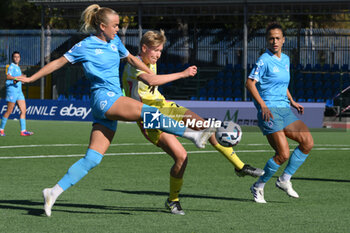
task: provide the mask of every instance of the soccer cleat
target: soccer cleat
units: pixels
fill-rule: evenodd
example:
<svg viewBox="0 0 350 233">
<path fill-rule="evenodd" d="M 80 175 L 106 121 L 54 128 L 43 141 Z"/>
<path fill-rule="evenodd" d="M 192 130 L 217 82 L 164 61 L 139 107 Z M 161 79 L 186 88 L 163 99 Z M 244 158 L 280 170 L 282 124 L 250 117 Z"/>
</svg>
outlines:
<svg viewBox="0 0 350 233">
<path fill-rule="evenodd" d="M 208 128 L 197 132 L 199 132 L 200 133 L 198 137 L 194 140 L 194 144 L 195 144 L 197 148 L 201 148 L 201 149 L 205 148 L 205 146 L 208 140 L 216 130 L 214 127 L 210 127 Z"/>
<path fill-rule="evenodd" d="M 297 192 L 292 188 L 292 183 L 289 181 L 281 181 L 280 178 L 278 178 L 275 184 L 276 184 L 276 187 L 286 192 L 288 196 L 295 198 L 299 198 L 299 196 Z"/>
<path fill-rule="evenodd" d="M 34 134 L 33 132 L 28 131 L 24 130 L 26 131 L 21 131 L 20 136 L 30 136 Z"/>
<path fill-rule="evenodd" d="M 265 199 L 264 198 L 264 189 L 262 188 L 258 188 L 254 186 L 254 183 L 250 188 L 252 195 L 253 193 L 254 200 L 255 202 L 260 203 L 266 203 Z"/>
<path fill-rule="evenodd" d="M 244 175 L 249 175 L 253 177 L 259 177 L 263 175 L 264 175 L 265 171 L 259 168 L 255 168 L 249 165 L 250 164 L 245 164 L 241 170 L 238 170 L 236 167 L 235 171 L 237 175 L 237 176 L 242 177 L 246 176 Z"/>
<path fill-rule="evenodd" d="M 45 214 L 49 217 L 51 216 L 51 212 L 52 206 L 53 206 L 55 201 L 51 195 L 51 190 L 53 189 L 49 188 L 45 188 L 47 189 L 44 189 L 42 193 L 43 193 L 44 201 L 44 208 Z"/>
<path fill-rule="evenodd" d="M 0 130 L 0 136 L 6 136 L 4 132 L 4 129 Z"/>
<path fill-rule="evenodd" d="M 165 207 L 170 210 L 171 213 L 174 214 L 181 215 L 185 215 L 185 212 L 183 211 L 179 201 L 170 201 L 167 199 L 165 203 Z"/>
</svg>

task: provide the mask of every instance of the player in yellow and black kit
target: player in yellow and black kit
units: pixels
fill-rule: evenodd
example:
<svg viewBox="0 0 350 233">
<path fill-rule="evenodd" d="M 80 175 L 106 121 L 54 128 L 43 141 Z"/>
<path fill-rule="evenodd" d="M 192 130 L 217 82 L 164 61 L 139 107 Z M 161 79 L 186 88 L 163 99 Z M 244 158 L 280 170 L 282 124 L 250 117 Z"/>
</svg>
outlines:
<svg viewBox="0 0 350 233">
<path fill-rule="evenodd" d="M 158 108 L 160 112 L 172 118 L 177 121 L 195 119 L 201 121 L 205 121 L 189 109 L 178 105 L 174 102 L 167 101 L 163 95 L 158 90 L 158 86 L 176 80 L 183 78 L 192 77 L 196 75 L 197 71 L 197 66 L 191 66 L 181 72 L 170 74 L 160 75 L 152 75 L 126 64 L 123 75 L 123 84 L 126 95 L 142 102 L 145 104 Z M 183 183 L 183 176 L 187 163 L 187 152 L 175 136 L 155 129 L 144 129 L 142 122 L 138 122 L 139 127 L 146 138 L 154 144 L 160 147 L 172 157 L 175 162 L 170 171 L 170 190 L 169 197 L 166 201 L 165 206 L 174 214 L 185 215 L 179 202 L 178 196 Z M 157 73 L 156 61 L 160 58 L 166 39 L 163 31 L 148 31 L 143 36 L 140 43 L 141 47 L 141 51 L 139 57 L 155 74 Z M 215 149 L 222 153 L 235 167 L 236 173 L 240 176 L 250 175 L 254 177 L 260 176 L 265 173 L 262 169 L 252 167 L 248 164 L 244 164 L 238 157 L 231 147 L 222 147 L 216 140 L 215 135 L 212 135 L 209 141 Z"/>
</svg>

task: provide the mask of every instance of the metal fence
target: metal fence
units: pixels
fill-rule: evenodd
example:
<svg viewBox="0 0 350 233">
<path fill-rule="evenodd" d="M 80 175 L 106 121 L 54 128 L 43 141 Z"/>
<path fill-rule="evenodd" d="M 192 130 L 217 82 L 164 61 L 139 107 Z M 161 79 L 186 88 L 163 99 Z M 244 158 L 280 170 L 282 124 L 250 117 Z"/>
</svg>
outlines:
<svg viewBox="0 0 350 233">
<path fill-rule="evenodd" d="M 171 63 L 175 64 L 186 63 L 195 64 L 204 70 L 207 68 L 213 68 L 219 70 L 229 64 L 241 64 L 243 51 L 242 31 L 236 30 L 231 31 L 224 29 L 190 29 L 184 32 L 176 29 L 166 30 L 167 42 L 164 48 L 162 57 L 159 62 L 167 64 Z M 299 63 L 304 67 L 308 64 L 313 67 L 319 64 L 339 64 L 340 67 L 345 64 L 350 64 L 350 30 L 340 29 L 302 29 L 299 31 L 296 29 L 288 29 L 286 32 L 286 40 L 283 51 L 290 56 L 293 63 Z M 40 65 L 40 44 L 41 30 L 0 30 L 0 67 L 4 67 L 11 62 L 11 55 L 13 51 L 19 51 L 21 54 L 21 66 L 36 66 Z M 76 43 L 86 36 L 74 30 L 45 30 L 45 51 L 46 61 L 51 60 L 63 55 L 67 51 Z M 67 73 L 61 72 L 53 73 L 53 77 L 60 76 L 60 81 L 53 79 L 52 86 L 52 97 L 54 98 L 60 94 L 68 94 L 70 88 L 75 85 L 75 81 L 80 79 L 84 76 L 81 69 L 72 67 L 71 69 L 65 69 Z M 265 51 L 266 42 L 263 28 L 249 35 L 248 40 L 248 68 L 254 64 L 260 55 Z M 139 33 L 138 29 L 128 29 L 124 36 L 120 31 L 119 36 L 123 42 L 132 54 L 137 54 L 139 45 Z M 4 81 L 5 77 L 2 73 L 0 76 L 0 84 L 1 96 L 4 96 Z M 144 28 L 143 33 L 148 30 Z"/>
<path fill-rule="evenodd" d="M 160 62 L 180 62 L 184 63 L 188 62 L 216 67 L 228 64 L 238 64 L 242 62 L 242 56 L 243 44 L 240 32 L 234 33 L 225 31 L 225 29 L 190 29 L 185 33 L 175 29 L 172 29 L 165 32 L 169 42 L 165 46 L 164 53 Z M 291 61 L 297 61 L 304 66 L 309 63 L 313 66 L 317 64 L 350 64 L 350 30 L 340 29 L 301 29 L 299 33 L 296 29 L 290 29 L 286 31 L 286 42 L 284 46 L 284 52 L 292 58 Z M 0 66 L 4 66 L 11 62 L 11 55 L 13 51 L 20 51 L 22 56 L 21 65 L 36 65 L 40 64 L 40 30 L 0 30 Z M 60 56 L 69 49 L 76 41 L 84 36 L 75 30 L 46 30 L 45 33 L 46 38 L 45 43 L 45 56 L 55 53 Z M 260 30 L 250 37 L 248 43 L 248 64 L 254 64 L 258 57 L 265 49 L 266 43 L 264 34 L 264 30 Z M 139 34 L 138 29 L 128 29 L 125 35 L 120 35 L 127 48 L 134 54 L 138 52 L 139 38 Z M 298 46 L 300 49 L 299 54 L 297 50 Z M 143 32 L 147 32 L 146 28 Z"/>
</svg>

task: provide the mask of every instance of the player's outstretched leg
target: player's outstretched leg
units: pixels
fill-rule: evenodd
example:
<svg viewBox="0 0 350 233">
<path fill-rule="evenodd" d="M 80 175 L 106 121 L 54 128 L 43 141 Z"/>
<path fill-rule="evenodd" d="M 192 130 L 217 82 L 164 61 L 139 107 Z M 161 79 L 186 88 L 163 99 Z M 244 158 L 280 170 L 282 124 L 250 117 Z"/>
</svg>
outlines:
<svg viewBox="0 0 350 233">
<path fill-rule="evenodd" d="M 58 183 L 52 188 L 47 188 L 43 190 L 44 202 L 44 209 L 47 216 L 51 216 L 51 209 L 59 195 L 75 184 L 80 180 L 86 175 L 87 175 L 90 170 L 95 167 L 102 161 L 103 155 L 96 151 L 91 149 L 88 149 L 85 157 L 79 160 L 70 167 L 68 171 Z"/>
<path fill-rule="evenodd" d="M 235 168 L 235 173 L 236 171 L 237 176 L 241 177 L 245 177 L 243 176 L 248 175 L 254 177 L 259 177 L 264 175 L 265 171 L 262 169 L 253 167 L 248 164 L 245 164 L 242 169 L 238 170 L 240 169 Z"/>
<path fill-rule="evenodd" d="M 57 184 L 52 188 L 45 188 L 42 192 L 44 200 L 44 209 L 46 216 L 50 217 L 51 215 L 51 210 L 55 202 L 59 195 L 63 193 L 65 191 Z"/>
<path fill-rule="evenodd" d="M 235 152 L 232 147 L 225 147 L 219 144 L 215 138 L 214 134 L 209 140 L 213 147 L 228 159 L 230 163 L 234 165 L 236 174 L 240 177 L 244 177 L 245 175 L 249 175 L 253 177 L 258 177 L 262 176 L 265 173 L 263 169 L 253 167 L 248 164 L 244 164 L 240 159 Z"/>
</svg>

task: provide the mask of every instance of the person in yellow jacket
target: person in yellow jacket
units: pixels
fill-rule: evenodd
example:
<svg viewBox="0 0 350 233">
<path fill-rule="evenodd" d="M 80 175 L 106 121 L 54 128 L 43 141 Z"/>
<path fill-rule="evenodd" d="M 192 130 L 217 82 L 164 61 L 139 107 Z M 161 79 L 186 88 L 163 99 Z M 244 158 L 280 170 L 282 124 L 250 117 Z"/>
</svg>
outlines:
<svg viewBox="0 0 350 233">
<path fill-rule="evenodd" d="M 191 66 L 181 72 L 161 75 L 157 75 L 157 68 L 156 64 L 161 55 L 166 39 L 163 29 L 160 31 L 149 31 L 144 34 L 140 41 L 141 51 L 138 57 L 144 63 L 155 73 L 150 74 L 126 64 L 123 74 L 123 85 L 126 95 L 132 98 L 140 101 L 150 106 L 158 108 L 161 113 L 172 118 L 177 121 L 182 121 L 193 120 L 204 121 L 202 118 L 187 108 L 177 105 L 175 102 L 167 101 L 163 95 L 158 91 L 158 86 L 180 79 L 195 76 L 197 72 L 197 66 Z M 144 136 L 155 145 L 160 147 L 174 159 L 174 164 L 171 168 L 170 173 L 170 190 L 169 197 L 165 203 L 166 208 L 172 213 L 181 215 L 185 214 L 181 206 L 178 198 L 183 182 L 183 177 L 187 163 L 187 153 L 185 149 L 175 136 L 161 131 L 157 129 L 145 129 L 142 122 L 137 122 Z M 257 177 L 264 174 L 263 170 L 243 163 L 237 156 L 232 147 L 224 147 L 219 144 L 213 134 L 209 140 L 213 147 L 224 155 L 235 167 L 236 173 L 240 176 L 251 175 L 249 176 Z"/>
</svg>

